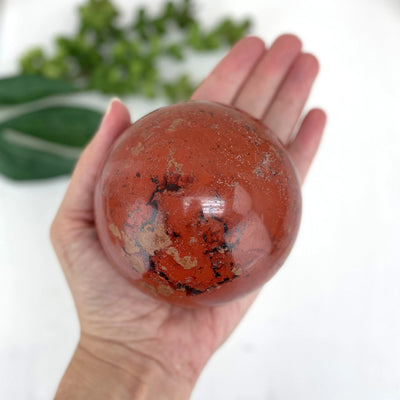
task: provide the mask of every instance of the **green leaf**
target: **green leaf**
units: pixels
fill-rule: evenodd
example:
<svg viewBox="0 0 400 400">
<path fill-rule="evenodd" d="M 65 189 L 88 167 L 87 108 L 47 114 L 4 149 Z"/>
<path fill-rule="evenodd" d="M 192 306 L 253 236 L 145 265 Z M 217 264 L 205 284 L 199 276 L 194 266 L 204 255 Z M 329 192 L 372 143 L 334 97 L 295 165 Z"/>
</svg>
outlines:
<svg viewBox="0 0 400 400">
<path fill-rule="evenodd" d="M 98 127 L 102 116 L 100 113 L 88 109 L 64 107 L 53 107 L 32 112 L 9 120 L 0 124 L 0 173 L 12 179 L 22 180 L 47 178 L 70 173 L 81 151 Z"/>
<path fill-rule="evenodd" d="M 109 29 L 112 27 L 119 13 L 117 9 L 114 5 L 111 0 L 89 0 L 87 3 L 79 7 L 79 12 L 81 19 L 81 26 L 84 28 L 91 28 L 99 32 Z"/>
<path fill-rule="evenodd" d="M 39 74 L 41 70 L 46 59 L 46 56 L 41 48 L 37 47 L 33 47 L 23 54 L 20 61 L 20 65 L 23 73 L 28 74 Z"/>
<path fill-rule="evenodd" d="M 101 120 L 102 114 L 96 111 L 83 108 L 60 106 L 56 106 L 38 110 L 21 115 L 0 123 L 0 130 L 8 129 L 19 132 L 45 140 L 54 143 L 63 144 L 74 147 L 80 147 L 85 146 L 97 128 Z"/>
<path fill-rule="evenodd" d="M 16 76 L 0 79 L 0 105 L 10 105 L 19 104 L 39 99 L 47 96 L 71 93 L 78 91 L 78 88 L 72 84 L 65 81 L 45 78 L 45 77 L 37 75 L 19 75 Z"/>
<path fill-rule="evenodd" d="M 50 152 L 43 150 L 39 150 L 35 148 L 14 142 L 9 138 L 6 131 L 0 131 L 0 172 L 8 178 L 16 180 L 28 180 L 48 178 L 68 174 L 72 171 L 76 161 L 76 157 L 67 156 L 54 152 Z"/>
</svg>

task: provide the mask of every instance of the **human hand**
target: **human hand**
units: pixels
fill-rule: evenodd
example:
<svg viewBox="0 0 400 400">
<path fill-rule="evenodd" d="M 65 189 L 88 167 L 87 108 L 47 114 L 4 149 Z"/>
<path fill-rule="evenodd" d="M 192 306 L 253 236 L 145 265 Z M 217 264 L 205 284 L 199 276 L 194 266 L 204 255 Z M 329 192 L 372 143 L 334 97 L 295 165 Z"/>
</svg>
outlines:
<svg viewBox="0 0 400 400">
<path fill-rule="evenodd" d="M 96 135 L 84 151 L 76 167 L 66 194 L 51 228 L 52 241 L 72 293 L 78 313 L 81 329 L 81 337 L 76 351 L 57 393 L 57 399 L 70 398 L 105 398 L 188 399 L 198 377 L 209 358 L 231 333 L 256 297 L 258 292 L 222 306 L 193 309 L 180 308 L 149 297 L 138 290 L 112 268 L 99 243 L 94 222 L 93 198 L 96 178 L 107 152 L 117 138 L 130 124 L 130 114 L 121 102 L 113 100 Z M 303 120 L 298 131 L 294 131 L 318 71 L 318 63 L 313 55 L 301 53 L 301 42 L 293 35 L 282 35 L 267 50 L 260 38 L 249 37 L 239 41 L 192 95 L 192 99 L 212 100 L 235 106 L 261 120 L 276 133 L 288 151 L 303 181 L 319 144 L 326 118 L 322 110 L 311 110 Z"/>
</svg>

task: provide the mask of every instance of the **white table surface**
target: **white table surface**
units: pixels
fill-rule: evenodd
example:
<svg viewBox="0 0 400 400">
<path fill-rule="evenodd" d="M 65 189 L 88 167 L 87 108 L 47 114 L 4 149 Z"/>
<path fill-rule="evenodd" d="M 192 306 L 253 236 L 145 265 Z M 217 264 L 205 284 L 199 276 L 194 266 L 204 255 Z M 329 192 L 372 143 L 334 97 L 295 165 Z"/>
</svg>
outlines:
<svg viewBox="0 0 400 400">
<path fill-rule="evenodd" d="M 280 33 L 293 32 L 301 37 L 306 51 L 314 52 L 321 61 L 321 73 L 308 105 L 326 108 L 328 115 L 326 134 L 303 191 L 304 205 L 301 229 L 295 248 L 283 268 L 267 285 L 237 330 L 207 365 L 192 395 L 192 400 L 212 399 L 255 400 L 392 400 L 400 398 L 400 116 L 400 2 L 396 0 L 338 0 L 331 2 L 316 0 L 246 0 L 197 0 L 201 18 L 210 21 L 228 12 L 235 16 L 252 15 L 257 23 L 253 31 L 264 38 L 268 44 Z M 72 299 L 48 239 L 48 229 L 68 182 L 68 177 L 39 182 L 15 183 L 0 177 L 0 399 L 51 399 L 78 339 L 78 326 Z M 74 32 L 74 0 L 0 0 L 0 76 L 15 72 L 17 58 L 26 47 L 35 44 L 49 46 L 54 34 Z M 191 67 L 200 78 L 213 67 L 220 53 L 193 63 Z M 160 105 L 130 98 L 128 104 L 136 118 Z M 78 96 L 72 100 L 104 108 L 108 102 L 106 97 Z M 140 1 L 119 0 L 119 4 L 126 10 Z M 12 109 L 2 109 L 0 119 L 12 114 Z"/>
</svg>

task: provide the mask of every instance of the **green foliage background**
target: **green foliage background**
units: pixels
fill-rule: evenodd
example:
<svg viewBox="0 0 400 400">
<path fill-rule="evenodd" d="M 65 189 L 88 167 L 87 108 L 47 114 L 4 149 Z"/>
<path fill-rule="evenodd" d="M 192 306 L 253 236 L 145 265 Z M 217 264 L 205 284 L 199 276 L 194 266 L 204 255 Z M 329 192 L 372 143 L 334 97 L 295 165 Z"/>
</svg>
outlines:
<svg viewBox="0 0 400 400">
<path fill-rule="evenodd" d="M 186 72 L 172 79 L 166 79 L 160 71 L 160 63 L 164 58 L 184 62 L 189 52 L 208 52 L 232 45 L 248 32 L 251 24 L 249 20 L 235 21 L 228 17 L 221 19 L 212 29 L 205 29 L 196 17 L 194 0 L 165 1 L 158 13 L 150 13 L 145 6 L 134 10 L 132 20 L 123 25 L 120 21 L 120 12 L 111 0 L 89 0 L 78 9 L 79 27 L 75 35 L 55 37 L 54 52 L 49 54 L 39 47 L 28 49 L 20 59 L 21 74 L 0 79 L 0 107 L 27 103 L 49 96 L 57 96 L 86 91 L 92 91 L 119 96 L 134 95 L 148 98 L 165 97 L 170 103 L 188 100 L 197 83 Z M 101 113 L 95 110 L 61 105 L 57 107 L 41 108 L 0 123 L 0 172 L 9 178 L 21 180 L 49 178 L 71 172 L 79 153 L 88 142 L 100 123 Z"/>
</svg>

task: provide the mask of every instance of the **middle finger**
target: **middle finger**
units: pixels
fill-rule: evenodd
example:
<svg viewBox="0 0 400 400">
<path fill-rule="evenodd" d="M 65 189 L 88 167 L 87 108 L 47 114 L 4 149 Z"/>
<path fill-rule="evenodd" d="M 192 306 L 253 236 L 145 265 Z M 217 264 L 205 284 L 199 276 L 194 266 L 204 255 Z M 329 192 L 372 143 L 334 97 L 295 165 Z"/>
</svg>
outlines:
<svg viewBox="0 0 400 400">
<path fill-rule="evenodd" d="M 293 62 L 301 51 L 301 41 L 295 36 L 288 33 L 277 38 L 269 50 L 260 60 L 257 64 L 252 73 L 242 87 L 233 104 L 240 109 L 247 112 L 256 118 L 261 119 L 266 110 L 270 105 Z"/>
</svg>

